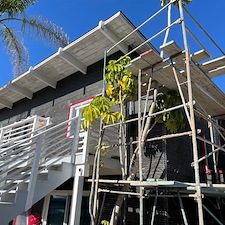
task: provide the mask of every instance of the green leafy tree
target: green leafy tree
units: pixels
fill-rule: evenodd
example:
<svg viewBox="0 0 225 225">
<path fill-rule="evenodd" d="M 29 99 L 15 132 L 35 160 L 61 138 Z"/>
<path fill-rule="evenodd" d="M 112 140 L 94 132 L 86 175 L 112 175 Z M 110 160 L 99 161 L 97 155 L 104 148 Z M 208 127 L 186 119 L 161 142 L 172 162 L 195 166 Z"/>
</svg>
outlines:
<svg viewBox="0 0 225 225">
<path fill-rule="evenodd" d="M 124 117 L 122 113 L 122 107 L 127 101 L 131 99 L 134 94 L 135 86 L 135 82 L 136 76 L 126 69 L 126 65 L 130 62 L 130 57 L 126 57 L 118 61 L 114 60 L 110 60 L 106 69 L 105 81 L 107 85 L 106 93 L 107 97 L 101 97 L 103 96 L 97 97 L 91 101 L 90 105 L 86 106 L 82 111 L 82 115 L 84 118 L 82 125 L 83 129 L 86 130 L 99 118 L 101 119 L 103 123 L 107 124 L 111 123 L 115 123 L 116 121 L 120 121 L 124 122 Z M 113 111 L 116 105 L 120 107 L 120 111 Z"/>
<path fill-rule="evenodd" d="M 174 111 L 165 112 L 159 115 L 157 115 L 156 120 L 156 121 L 160 123 L 164 123 L 168 131 L 172 132 L 173 133 L 180 129 L 183 129 L 185 126 L 185 122 L 183 112 L 178 110 L 172 110 Z M 178 91 L 170 90 L 168 92 L 158 95 L 156 102 L 156 111 L 162 111 L 181 104 L 182 102 L 180 97 L 177 92 Z"/>
<path fill-rule="evenodd" d="M 90 127 L 92 127 L 93 123 L 95 123 L 98 118 L 99 120 L 99 118 L 106 124 L 112 123 L 112 124 L 119 120 L 124 121 L 124 116 L 118 112 L 116 111 L 112 111 L 113 102 L 109 99 L 105 97 L 97 97 L 91 101 L 90 105 L 87 106 L 83 109 L 82 114 L 83 118 L 84 116 L 84 120 L 82 122 L 82 127 L 85 131 Z"/>
<path fill-rule="evenodd" d="M 126 57 L 119 60 L 111 60 L 106 67 L 105 81 L 107 85 L 106 92 L 107 97 L 97 97 L 87 106 L 83 110 L 82 115 L 84 119 L 82 123 L 83 129 L 87 130 L 90 127 L 100 118 L 100 121 L 104 124 L 115 123 L 116 121 L 120 121 L 124 122 L 124 118 L 122 108 L 127 101 L 131 100 L 135 92 L 135 84 L 136 76 L 126 69 L 126 65 L 130 63 L 130 57 Z M 149 108 L 149 112 L 144 124 L 141 136 L 142 143 L 141 149 L 143 149 L 148 133 L 157 122 L 161 123 L 165 123 L 166 128 L 172 133 L 185 126 L 184 119 L 182 112 L 177 110 L 167 111 L 155 117 L 151 117 L 152 113 L 159 111 L 163 111 L 174 106 L 181 104 L 181 100 L 176 91 L 169 91 L 166 93 L 157 95 L 157 91 L 155 91 L 153 100 Z M 132 180 L 135 176 L 138 160 L 133 160 L 137 157 L 138 147 L 131 158 L 130 168 L 128 176 L 125 176 L 123 168 L 123 161 L 121 161 L 122 175 L 123 179 Z M 113 211 L 110 224 L 117 224 L 118 215 L 124 199 L 124 195 L 119 195 L 117 200 L 115 209 Z M 101 152 L 105 148 L 105 144 L 99 143 L 96 153 Z M 95 224 L 96 215 L 91 215 L 92 220 L 92 224 Z M 122 124 L 120 124 L 119 134 L 120 138 L 122 134 Z M 94 178 L 97 179 L 99 175 L 95 173 Z M 116 105 L 118 110 L 119 111 L 114 111 Z M 120 161 L 122 156 L 121 151 L 120 152 Z M 122 144 L 124 143 L 119 143 L 119 149 Z M 93 178 L 93 185 L 96 185 Z M 123 191 L 126 191 L 127 185 Z M 89 201 L 92 201 L 91 196 Z"/>
<path fill-rule="evenodd" d="M 28 7 L 34 5 L 38 0 L 0 0 L 0 36 L 1 40 L 5 47 L 7 52 L 10 56 L 13 67 L 13 73 L 15 77 L 23 73 L 26 68 L 28 64 L 29 55 L 27 49 L 24 44 L 23 37 L 22 37 L 25 33 L 42 40 L 47 41 L 50 45 L 55 47 L 64 46 L 68 44 L 69 40 L 67 35 L 62 28 L 58 26 L 54 23 L 38 15 L 31 17 L 26 16 L 25 12 Z M 14 24 L 20 25 L 19 30 L 14 30 Z"/>
</svg>

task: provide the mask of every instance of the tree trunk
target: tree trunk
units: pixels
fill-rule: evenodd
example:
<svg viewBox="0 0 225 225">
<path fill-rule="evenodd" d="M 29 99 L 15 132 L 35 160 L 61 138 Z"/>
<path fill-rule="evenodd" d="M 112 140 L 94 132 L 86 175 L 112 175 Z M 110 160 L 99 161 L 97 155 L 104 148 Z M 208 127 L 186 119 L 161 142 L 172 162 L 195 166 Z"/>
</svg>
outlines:
<svg viewBox="0 0 225 225">
<path fill-rule="evenodd" d="M 149 132 L 150 127 L 152 119 L 152 116 L 151 116 L 155 108 L 155 102 L 157 94 L 157 92 L 155 89 L 154 95 L 154 99 L 150 107 L 150 108 L 146 122 L 141 135 L 141 147 L 140 151 L 142 151 L 144 147 L 145 143 L 145 141 Z M 119 195 L 116 202 L 112 212 L 110 221 L 110 225 L 117 225 L 118 220 L 120 215 L 120 213 L 123 203 L 125 195 L 121 194 L 122 195 Z M 133 164 L 131 161 L 130 170 L 131 174 L 130 175 L 127 179 L 127 181 L 133 180 L 137 172 L 137 168 L 138 168 L 136 165 L 138 161 L 138 160 Z M 129 185 L 125 185 L 122 189 L 122 192 L 127 192 L 129 189 Z M 138 149 L 136 149 L 134 153 L 135 154 L 136 154 Z M 134 158 L 133 156 L 132 159 Z"/>
</svg>

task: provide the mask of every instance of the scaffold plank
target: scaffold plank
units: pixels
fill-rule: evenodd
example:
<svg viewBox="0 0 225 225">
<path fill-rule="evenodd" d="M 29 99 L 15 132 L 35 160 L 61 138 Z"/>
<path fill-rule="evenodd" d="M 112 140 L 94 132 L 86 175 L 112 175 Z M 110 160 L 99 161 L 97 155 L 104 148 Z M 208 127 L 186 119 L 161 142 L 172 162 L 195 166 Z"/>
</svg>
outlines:
<svg viewBox="0 0 225 225">
<path fill-rule="evenodd" d="M 217 77 L 225 74 L 225 66 L 224 66 L 217 68 L 208 72 L 207 75 L 211 78 Z"/>
<path fill-rule="evenodd" d="M 202 65 L 200 65 L 200 68 L 206 73 L 208 73 L 210 71 L 218 68 L 224 66 L 225 62 L 225 56 L 223 56 L 218 58 L 202 63 Z"/>
<path fill-rule="evenodd" d="M 199 66 L 194 63 L 190 63 L 191 77 L 193 84 L 194 82 L 193 89 L 193 93 L 194 97 L 201 108 L 205 108 L 203 109 L 212 116 L 223 115 L 225 114 L 225 96 L 224 94 L 199 67 Z M 180 82 L 182 82 L 183 77 L 186 77 L 185 66 L 184 54 L 179 54 L 180 50 L 180 47 L 173 41 L 164 46 L 163 49 L 170 55 L 168 48 L 169 49 L 173 49 L 173 53 L 174 53 L 176 48 L 176 53 L 172 58 L 175 64 L 175 67 L 185 76 L 179 76 Z M 215 62 L 217 62 L 216 59 Z"/>
<path fill-rule="evenodd" d="M 139 57 L 138 57 L 133 60 L 132 61 L 132 65 L 133 65 L 139 69 L 144 69 L 150 66 L 150 64 L 144 60 L 140 55 Z"/>
<path fill-rule="evenodd" d="M 142 69 L 146 74 L 148 74 L 155 80 L 163 86 L 167 87 L 169 89 L 177 89 L 177 85 L 175 81 L 174 74 L 172 67 L 174 66 L 177 70 L 179 82 L 186 98 L 188 97 L 187 92 L 186 79 L 185 54 L 177 44 L 173 41 L 171 41 L 161 47 L 164 52 L 172 59 L 172 63 L 169 63 L 167 59 L 162 59 L 158 53 L 152 50 L 147 51 L 142 54 L 138 57 L 131 61 L 131 65 L 129 68 L 133 72 L 137 74 L 138 69 Z M 192 62 L 194 62 L 190 64 L 191 73 L 191 77 L 193 85 L 193 94 L 196 101 L 196 106 L 207 112 L 209 115 L 213 116 L 225 115 L 225 96 L 222 92 L 211 80 L 201 69 L 197 63 L 197 62 L 210 57 L 204 50 L 202 50 L 192 54 Z"/>
<path fill-rule="evenodd" d="M 153 65 L 157 63 L 162 62 L 163 58 L 161 58 L 159 54 L 151 49 L 151 50 L 145 52 L 141 54 L 141 57 L 151 65 Z M 166 66 L 166 63 L 165 64 Z"/>
<path fill-rule="evenodd" d="M 204 49 L 201 50 L 196 52 L 192 54 L 191 53 L 191 58 L 193 62 L 197 63 L 199 62 L 207 59 L 211 57 L 210 56 Z"/>
<path fill-rule="evenodd" d="M 164 45 L 160 46 L 160 49 L 170 57 L 180 53 L 182 52 L 181 48 L 174 42 L 176 41 L 171 40 L 173 41 L 168 42 Z"/>
</svg>

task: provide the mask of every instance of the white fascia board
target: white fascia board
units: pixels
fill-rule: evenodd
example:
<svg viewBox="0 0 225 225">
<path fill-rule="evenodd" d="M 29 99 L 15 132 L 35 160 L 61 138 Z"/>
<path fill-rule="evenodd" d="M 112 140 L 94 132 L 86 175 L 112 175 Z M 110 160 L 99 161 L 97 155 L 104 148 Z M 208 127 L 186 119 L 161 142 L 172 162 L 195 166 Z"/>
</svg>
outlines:
<svg viewBox="0 0 225 225">
<path fill-rule="evenodd" d="M 100 21 L 99 24 L 99 30 L 114 44 L 115 44 L 120 41 L 120 38 L 116 35 L 109 29 L 105 26 L 105 22 L 104 21 Z M 122 42 L 117 46 L 124 54 L 128 53 L 128 45 L 126 43 Z"/>
<path fill-rule="evenodd" d="M 16 92 L 20 94 L 29 99 L 32 99 L 33 95 L 33 93 L 28 90 L 24 88 L 22 88 L 16 85 L 16 84 L 9 83 L 6 85 L 6 89 L 7 88 Z"/>
<path fill-rule="evenodd" d="M 45 83 L 49 86 L 54 87 L 52 88 L 56 88 L 56 83 L 57 83 L 56 81 L 45 76 L 45 75 L 38 72 L 33 69 L 33 67 L 30 67 L 28 73 L 33 76 Z"/>
<path fill-rule="evenodd" d="M 60 47 L 58 50 L 58 56 L 71 65 L 77 69 L 84 74 L 86 74 L 87 70 L 87 66 L 80 61 L 74 57 L 72 56 L 68 53 L 63 50 L 64 49 Z"/>
<path fill-rule="evenodd" d="M 6 107 L 10 109 L 12 109 L 13 103 L 8 101 L 4 99 L 1 99 L 0 97 L 0 104 L 5 106 Z"/>
</svg>

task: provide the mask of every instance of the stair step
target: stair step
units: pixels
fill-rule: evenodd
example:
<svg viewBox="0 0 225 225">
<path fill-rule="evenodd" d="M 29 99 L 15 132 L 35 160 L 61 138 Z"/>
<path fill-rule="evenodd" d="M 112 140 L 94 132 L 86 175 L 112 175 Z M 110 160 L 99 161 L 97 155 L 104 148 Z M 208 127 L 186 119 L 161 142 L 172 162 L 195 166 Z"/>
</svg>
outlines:
<svg viewBox="0 0 225 225">
<path fill-rule="evenodd" d="M 12 205 L 14 203 L 10 202 L 4 202 L 0 201 L 0 205 L 6 205 L 4 204 L 8 205 Z"/>
<path fill-rule="evenodd" d="M 13 204 L 15 200 L 16 192 L 14 191 L 15 192 L 11 192 L 6 194 L 1 197 L 1 199 L 0 203 L 2 204 L 8 202 L 6 203 Z"/>
</svg>

